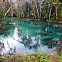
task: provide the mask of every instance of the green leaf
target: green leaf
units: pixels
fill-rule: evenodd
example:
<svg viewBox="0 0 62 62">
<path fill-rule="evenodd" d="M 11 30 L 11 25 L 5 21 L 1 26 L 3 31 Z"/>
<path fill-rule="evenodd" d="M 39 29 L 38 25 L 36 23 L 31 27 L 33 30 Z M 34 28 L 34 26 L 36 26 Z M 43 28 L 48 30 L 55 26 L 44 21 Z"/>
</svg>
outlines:
<svg viewBox="0 0 62 62">
<path fill-rule="evenodd" d="M 0 57 L 3 59 L 5 59 L 5 57 L 3 56 Z"/>
<path fill-rule="evenodd" d="M 52 60 L 48 60 L 48 62 L 54 62 Z"/>
</svg>

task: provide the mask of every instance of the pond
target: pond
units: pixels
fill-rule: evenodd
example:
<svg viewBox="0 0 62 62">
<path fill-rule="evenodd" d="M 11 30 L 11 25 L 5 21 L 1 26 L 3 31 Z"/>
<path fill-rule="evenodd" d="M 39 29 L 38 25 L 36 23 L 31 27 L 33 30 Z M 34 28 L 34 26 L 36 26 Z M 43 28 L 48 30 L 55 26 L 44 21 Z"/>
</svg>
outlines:
<svg viewBox="0 0 62 62">
<path fill-rule="evenodd" d="M 10 52 L 13 53 L 15 49 L 16 53 L 17 54 L 22 54 L 31 53 L 32 54 L 36 52 L 47 53 L 52 53 L 56 52 L 52 50 L 56 50 L 57 41 L 60 39 L 62 39 L 62 25 L 58 24 L 50 23 L 42 21 L 36 21 L 29 19 L 21 19 L 11 18 L 13 19 L 9 18 L 5 18 L 5 21 L 1 23 L 1 25 L 4 24 L 6 24 L 6 26 L 9 26 L 8 32 L 3 34 L 0 34 L 0 45 L 1 43 L 0 50 L 0 54 L 3 54 L 1 55 L 6 54 Z M 8 33 L 9 31 L 9 35 Z"/>
</svg>

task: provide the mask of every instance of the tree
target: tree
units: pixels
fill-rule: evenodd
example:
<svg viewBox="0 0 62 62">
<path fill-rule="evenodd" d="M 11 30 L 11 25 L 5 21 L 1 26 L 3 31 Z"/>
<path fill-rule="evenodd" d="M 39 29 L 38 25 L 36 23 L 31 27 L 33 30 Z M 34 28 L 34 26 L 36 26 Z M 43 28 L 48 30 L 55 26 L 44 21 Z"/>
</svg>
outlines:
<svg viewBox="0 0 62 62">
<path fill-rule="evenodd" d="M 0 13 L 0 21 L 2 21 L 3 15 L 3 9 L 4 11 L 3 6 L 0 6 L 0 10 L 1 8 Z"/>
<path fill-rule="evenodd" d="M 58 17 L 57 11 L 60 4 L 62 4 L 61 2 L 58 1 L 60 0 L 53 0 L 53 4 L 56 8 L 56 21 L 57 19 L 57 15 Z"/>
</svg>

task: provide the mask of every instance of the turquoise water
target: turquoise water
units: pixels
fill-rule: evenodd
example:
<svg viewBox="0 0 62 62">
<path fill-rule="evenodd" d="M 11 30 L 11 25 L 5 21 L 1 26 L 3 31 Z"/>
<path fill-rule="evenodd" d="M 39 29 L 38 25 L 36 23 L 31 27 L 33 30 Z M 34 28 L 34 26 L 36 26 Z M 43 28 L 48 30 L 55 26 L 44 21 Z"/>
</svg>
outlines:
<svg viewBox="0 0 62 62">
<path fill-rule="evenodd" d="M 62 25 L 58 24 L 49 23 L 49 24 L 48 26 L 48 22 L 40 21 L 36 21 L 29 19 L 20 19 L 12 18 L 14 19 L 7 18 L 4 20 L 6 21 L 1 23 L 5 23 L 8 25 L 6 26 L 9 26 L 9 33 L 10 31 L 9 35 L 5 36 L 5 35 L 2 36 L 7 38 L 8 36 L 13 37 L 15 30 L 15 28 L 20 29 L 18 28 L 22 28 L 22 32 L 20 36 L 18 37 L 22 38 L 22 42 L 21 40 L 18 41 L 19 43 L 24 45 L 24 47 L 30 49 L 28 50 L 33 50 L 37 51 L 38 49 L 41 50 L 39 49 L 40 47 L 42 51 L 43 50 L 45 45 L 46 47 L 44 48 L 47 49 L 47 47 L 50 48 L 55 47 L 57 43 L 58 40 L 61 39 L 62 39 Z M 13 27 L 14 23 L 16 24 L 16 27 Z M 43 51 L 45 52 L 46 50 Z M 7 23 L 5 22 L 7 22 L 9 23 Z M 20 45 L 19 47 L 21 47 Z M 17 33 L 17 35 L 18 35 L 18 34 Z M 16 36 L 16 38 L 17 38 L 17 37 Z"/>
</svg>

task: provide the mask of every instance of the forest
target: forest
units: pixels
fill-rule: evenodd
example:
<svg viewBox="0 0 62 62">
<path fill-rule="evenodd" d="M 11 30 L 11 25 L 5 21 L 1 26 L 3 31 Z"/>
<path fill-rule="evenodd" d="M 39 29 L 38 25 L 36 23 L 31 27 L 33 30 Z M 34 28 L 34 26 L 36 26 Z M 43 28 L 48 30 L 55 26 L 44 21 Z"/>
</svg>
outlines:
<svg viewBox="0 0 62 62">
<path fill-rule="evenodd" d="M 24 1 L 24 0 L 21 0 L 14 3 L 9 3 L 8 1 L 6 3 L 5 0 L 2 3 L 0 6 L 1 11 L 0 11 L 0 18 L 3 18 L 3 17 L 16 17 L 16 18 L 21 18 L 21 19 L 24 18 L 24 19 L 27 18 L 27 19 L 31 19 L 32 18 L 32 19 L 43 20 L 44 22 L 45 20 L 48 21 L 48 20 L 52 22 L 58 22 L 58 23 L 62 23 L 61 20 L 62 20 L 62 1 L 61 0 L 35 0 L 35 1 L 34 0 L 31 0 L 31 1 Z M 11 6 L 13 7 L 11 8 Z M 2 0 L 1 0 L 2 1 Z M 13 5 L 13 6 L 12 5 Z M 8 10 L 9 9 L 9 10 Z"/>
</svg>

